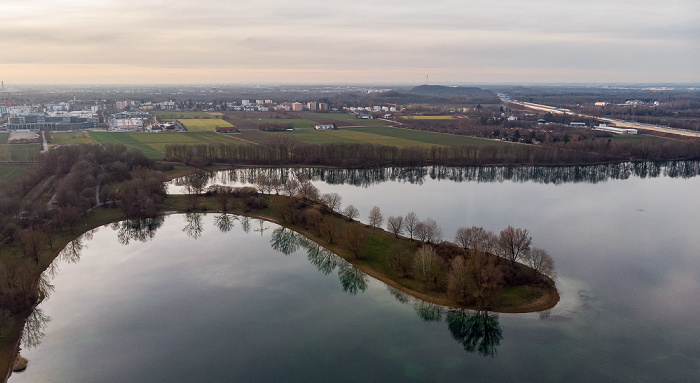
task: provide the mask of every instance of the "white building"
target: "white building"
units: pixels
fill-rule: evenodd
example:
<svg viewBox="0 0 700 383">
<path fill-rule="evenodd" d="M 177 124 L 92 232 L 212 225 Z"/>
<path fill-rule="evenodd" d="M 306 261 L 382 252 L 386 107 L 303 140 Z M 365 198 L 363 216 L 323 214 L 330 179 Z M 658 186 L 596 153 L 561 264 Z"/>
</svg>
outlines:
<svg viewBox="0 0 700 383">
<path fill-rule="evenodd" d="M 331 130 L 336 129 L 336 125 L 334 124 L 318 124 L 320 125 L 315 125 L 315 129 L 318 130 Z"/>
<path fill-rule="evenodd" d="M 596 127 L 592 130 L 596 130 L 609 132 L 617 134 L 631 134 L 635 135 L 639 133 L 637 129 L 625 128 L 620 128 L 608 126 L 606 124 L 602 124 Z"/>
</svg>

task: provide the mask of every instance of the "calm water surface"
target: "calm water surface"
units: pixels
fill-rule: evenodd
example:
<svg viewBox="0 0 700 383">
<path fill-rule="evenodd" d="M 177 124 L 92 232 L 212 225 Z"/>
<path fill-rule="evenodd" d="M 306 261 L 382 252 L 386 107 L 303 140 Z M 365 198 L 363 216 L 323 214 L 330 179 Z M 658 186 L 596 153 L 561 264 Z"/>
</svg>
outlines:
<svg viewBox="0 0 700 383">
<path fill-rule="evenodd" d="M 416 184 L 398 179 L 361 186 L 313 181 L 324 192 L 339 192 L 345 205 L 356 205 L 364 221 L 373 205 L 380 206 L 385 217 L 416 211 L 420 218 L 435 218 L 450 241 L 459 226 L 478 225 L 497 232 L 508 225 L 529 229 L 536 246 L 547 249 L 555 258 L 562 301 L 550 312 L 514 315 L 448 311 L 409 300 L 328 255 L 282 238 L 286 235 L 275 224 L 235 220 L 230 230 L 216 213 L 203 216 L 170 215 L 153 231 L 104 227 L 84 240 L 79 262 L 62 262 L 51 283 L 56 287 L 51 297 L 39 306 L 48 318 L 40 345 L 22 352 L 31 361 L 27 372 L 13 375 L 9 382 L 240 381 L 576 381 L 699 382 L 700 378 L 700 238 L 698 228 L 700 177 L 674 178 L 662 175 L 654 178 L 631 176 L 565 183 L 518 180 L 456 182 L 427 176 Z"/>
</svg>

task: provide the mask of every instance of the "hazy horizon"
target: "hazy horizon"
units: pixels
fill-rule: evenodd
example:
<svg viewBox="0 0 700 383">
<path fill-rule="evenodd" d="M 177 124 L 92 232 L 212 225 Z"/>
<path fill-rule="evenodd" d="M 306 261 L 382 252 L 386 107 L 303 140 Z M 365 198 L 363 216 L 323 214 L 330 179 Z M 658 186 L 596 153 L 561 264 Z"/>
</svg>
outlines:
<svg viewBox="0 0 700 383">
<path fill-rule="evenodd" d="M 3 22 L 0 26 L 0 79 L 7 84 L 48 84 L 55 85 L 116 84 L 181 85 L 252 84 L 302 85 L 315 84 L 341 85 L 370 84 L 416 85 L 427 83 L 451 85 L 562 84 L 700 84 L 700 4 L 689 0 L 671 0 L 663 3 L 645 0 L 608 2 L 601 0 L 584 2 L 544 0 L 525 3 L 509 0 L 495 4 L 481 0 L 465 3 L 452 0 L 439 0 L 428 3 L 393 1 L 378 3 L 361 0 L 352 4 L 311 0 L 300 5 L 274 0 L 262 4 L 216 0 L 96 1 L 4 0 L 0 6 Z"/>
</svg>

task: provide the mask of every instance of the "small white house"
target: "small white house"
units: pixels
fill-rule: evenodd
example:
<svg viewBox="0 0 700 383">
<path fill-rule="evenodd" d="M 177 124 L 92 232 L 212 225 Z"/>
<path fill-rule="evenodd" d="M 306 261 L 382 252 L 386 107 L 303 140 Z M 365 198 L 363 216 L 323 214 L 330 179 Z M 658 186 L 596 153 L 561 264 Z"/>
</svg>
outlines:
<svg viewBox="0 0 700 383">
<path fill-rule="evenodd" d="M 332 124 L 321 124 L 315 125 L 315 129 L 318 130 L 331 130 L 336 129 L 336 125 L 334 123 Z"/>
</svg>

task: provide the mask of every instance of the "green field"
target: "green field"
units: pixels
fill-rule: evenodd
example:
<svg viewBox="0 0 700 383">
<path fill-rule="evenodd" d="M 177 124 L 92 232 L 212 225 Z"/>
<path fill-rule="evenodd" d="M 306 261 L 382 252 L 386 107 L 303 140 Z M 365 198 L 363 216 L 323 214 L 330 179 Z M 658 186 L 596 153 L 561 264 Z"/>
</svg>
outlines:
<svg viewBox="0 0 700 383">
<path fill-rule="evenodd" d="M 222 126 L 233 126 L 232 124 L 224 120 L 220 119 L 178 119 L 189 132 L 202 132 L 206 131 L 215 132 L 217 127 Z"/>
<path fill-rule="evenodd" d="M 211 132 L 194 132 L 172 133 L 143 133 L 121 132 L 93 132 L 89 134 L 100 144 L 116 143 L 125 145 L 129 149 L 135 148 L 141 150 L 147 157 L 157 159 L 163 159 L 166 145 L 173 144 L 185 144 L 189 145 L 204 144 L 246 144 L 245 142 L 227 135 Z"/>
<path fill-rule="evenodd" d="M 159 119 L 169 120 L 178 119 L 215 119 L 219 118 L 221 114 L 213 115 L 209 114 L 205 112 L 190 112 L 168 111 L 153 111 L 150 113 Z"/>
<path fill-rule="evenodd" d="M 7 143 L 9 136 L 9 132 L 2 132 L 4 133 L 0 133 L 0 144 L 7 144 Z"/>
<path fill-rule="evenodd" d="M 656 136 L 644 135 L 630 135 L 626 134 L 622 135 L 617 134 L 613 134 L 612 137 L 604 137 L 596 138 L 596 140 L 605 140 L 610 139 L 614 142 L 615 141 L 632 142 L 640 142 L 646 140 L 655 143 L 660 143 L 672 141 L 674 140 L 666 138 Z"/>
<path fill-rule="evenodd" d="M 277 124 L 293 124 L 294 129 L 313 129 L 315 124 L 314 122 L 306 119 L 260 119 L 252 118 L 248 120 L 257 124 L 257 125 L 261 125 L 270 123 Z"/>
<path fill-rule="evenodd" d="M 373 126 L 386 124 L 386 121 L 379 121 L 375 119 L 364 119 L 356 118 L 354 114 L 344 113 L 329 113 L 322 116 L 325 118 L 332 119 L 338 121 L 345 122 L 347 127 L 347 124 L 361 126 Z"/>
<path fill-rule="evenodd" d="M 285 132 L 274 132 L 246 131 L 241 133 L 240 137 L 246 140 L 261 143 L 273 135 L 287 135 L 309 144 L 321 144 L 342 142 L 347 143 L 364 143 L 404 147 L 418 146 L 429 147 L 436 145 L 447 146 L 453 146 L 468 145 L 472 146 L 495 145 L 503 145 L 508 144 L 497 141 L 467 137 L 386 127 L 355 127 L 353 128 L 343 128 L 336 130 L 317 131 L 308 129 Z"/>
<path fill-rule="evenodd" d="M 22 176 L 28 168 L 33 165 L 27 164 L 20 164 L 2 163 L 0 166 L 0 187 L 4 186 L 12 182 Z"/>
<path fill-rule="evenodd" d="M 409 120 L 411 119 L 422 120 L 450 120 L 454 119 L 454 116 L 440 115 L 438 116 L 404 116 L 400 118 Z"/>
<path fill-rule="evenodd" d="M 51 132 L 51 144 L 62 145 L 89 144 L 96 144 L 96 141 L 86 132 Z"/>
<path fill-rule="evenodd" d="M 32 144 L 0 144 L 0 161 L 5 162 L 22 162 L 35 161 L 37 156 L 41 149 L 41 145 L 34 143 Z"/>
<path fill-rule="evenodd" d="M 461 146 L 507 145 L 510 144 L 500 141 L 469 137 L 430 132 L 388 127 L 354 127 L 352 128 L 344 128 L 340 130 L 346 130 L 365 133 L 370 133 L 374 135 L 390 137 L 418 142 L 428 145 Z"/>
</svg>

